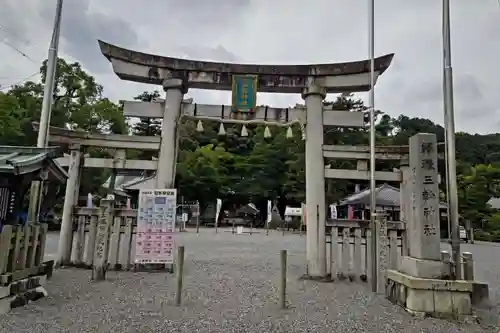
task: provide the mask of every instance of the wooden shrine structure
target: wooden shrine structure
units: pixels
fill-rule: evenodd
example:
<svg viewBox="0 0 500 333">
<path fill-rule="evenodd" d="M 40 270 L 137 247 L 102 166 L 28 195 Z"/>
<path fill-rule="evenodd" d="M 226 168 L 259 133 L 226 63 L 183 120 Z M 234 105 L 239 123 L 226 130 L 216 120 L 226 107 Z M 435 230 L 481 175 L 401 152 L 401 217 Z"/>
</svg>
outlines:
<svg viewBox="0 0 500 333">
<path fill-rule="evenodd" d="M 23 210 L 24 198 L 33 180 L 42 181 L 47 189 L 52 185 L 62 185 L 66 180 L 68 174 L 55 162 L 55 158 L 62 156 L 62 152 L 58 147 L 44 148 L 0 146 L 0 313 L 9 311 L 12 307 L 21 306 L 32 300 L 46 296 L 43 286 L 52 273 L 53 261 L 44 261 L 44 254 L 47 232 L 47 225 L 39 222 L 29 223 L 25 219 L 21 218 L 19 213 Z"/>
</svg>

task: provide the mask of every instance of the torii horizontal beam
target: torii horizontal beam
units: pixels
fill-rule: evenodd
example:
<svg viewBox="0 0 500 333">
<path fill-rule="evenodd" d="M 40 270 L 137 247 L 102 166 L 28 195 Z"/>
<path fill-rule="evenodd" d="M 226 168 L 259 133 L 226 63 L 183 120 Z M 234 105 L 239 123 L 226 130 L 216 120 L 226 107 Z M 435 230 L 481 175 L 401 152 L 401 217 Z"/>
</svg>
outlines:
<svg viewBox="0 0 500 333">
<path fill-rule="evenodd" d="M 370 172 L 368 171 L 341 169 L 333 169 L 325 168 L 325 178 L 337 179 L 358 180 L 370 180 Z M 375 181 L 396 182 L 400 182 L 402 179 L 401 172 L 399 171 L 392 172 L 388 171 L 375 171 Z"/>
<path fill-rule="evenodd" d="M 244 64 L 213 62 L 168 57 L 159 55 L 148 54 L 120 47 L 103 41 L 98 41 L 102 53 L 112 64 L 115 74 L 123 80 L 160 85 L 165 79 L 181 77 L 189 88 L 218 90 L 232 90 L 232 79 L 234 75 L 249 74 L 258 76 L 258 91 L 276 93 L 302 93 L 303 89 L 307 88 L 309 80 L 313 80 L 323 86 L 327 93 L 333 93 L 367 91 L 371 89 L 370 72 L 370 60 L 366 60 L 340 63 L 313 64 L 276 65 L 254 64 Z M 387 70 L 395 54 L 388 54 L 374 59 L 374 68 L 375 80 Z"/>
<path fill-rule="evenodd" d="M 259 106 L 253 111 L 251 119 L 285 124 L 295 121 L 302 123 L 306 123 L 307 119 L 305 107 L 282 108 L 277 108 L 265 106 Z M 189 117 L 206 118 L 210 118 L 216 121 L 219 119 L 231 119 L 232 114 L 230 105 L 214 105 L 189 103 L 183 102 L 181 114 Z M 125 101 L 123 114 L 128 117 L 151 118 L 163 118 L 165 111 L 164 100 L 158 98 L 155 102 Z M 347 111 L 332 110 L 326 107 L 323 112 L 323 122 L 325 126 L 350 127 L 364 127 L 364 113 Z"/>
<path fill-rule="evenodd" d="M 128 170 L 136 170 L 140 171 L 145 170 L 150 170 L 157 171 L 157 161 L 153 160 L 140 160 L 122 159 L 115 160 L 111 158 L 100 158 L 84 157 L 84 168 L 98 168 Z M 65 156 L 60 158 L 56 159 L 60 166 L 64 167 L 68 167 L 70 163 L 70 156 Z"/>
<path fill-rule="evenodd" d="M 158 151 L 161 138 L 157 136 L 137 136 L 114 134 L 105 134 L 93 133 L 74 131 L 62 128 L 50 126 L 49 131 L 49 137 L 48 141 L 52 143 L 66 145 L 76 145 L 98 147 L 116 149 L 131 149 L 155 151 Z M 38 132 L 39 128 L 39 123 L 33 123 L 34 130 Z"/>
<path fill-rule="evenodd" d="M 370 160 L 370 147 L 368 146 L 335 145 L 323 145 L 323 155 L 325 158 L 358 160 Z M 405 145 L 403 146 L 379 146 L 375 147 L 375 156 L 376 160 L 381 160 L 404 161 L 409 159 L 409 146 Z M 444 153 L 438 153 L 438 158 L 444 158 Z M 445 144 L 438 144 L 438 149 L 444 145 Z"/>
</svg>

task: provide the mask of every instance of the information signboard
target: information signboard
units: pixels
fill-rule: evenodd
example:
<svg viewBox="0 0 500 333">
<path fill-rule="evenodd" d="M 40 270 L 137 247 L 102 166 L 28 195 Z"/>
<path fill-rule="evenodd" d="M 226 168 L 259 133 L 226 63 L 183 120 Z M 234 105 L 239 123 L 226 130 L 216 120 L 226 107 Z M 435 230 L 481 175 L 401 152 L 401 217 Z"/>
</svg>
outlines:
<svg viewBox="0 0 500 333">
<path fill-rule="evenodd" d="M 174 240 L 177 199 L 176 189 L 155 189 L 153 190 L 140 190 L 137 219 L 136 246 L 135 263 L 147 263 L 170 264 L 174 262 Z"/>
</svg>

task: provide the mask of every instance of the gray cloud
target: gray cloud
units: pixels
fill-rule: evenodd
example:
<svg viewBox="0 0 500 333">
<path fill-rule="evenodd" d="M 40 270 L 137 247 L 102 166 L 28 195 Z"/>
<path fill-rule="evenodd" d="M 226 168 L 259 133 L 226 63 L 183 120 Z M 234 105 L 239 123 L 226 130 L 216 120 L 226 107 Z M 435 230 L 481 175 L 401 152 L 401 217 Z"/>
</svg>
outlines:
<svg viewBox="0 0 500 333">
<path fill-rule="evenodd" d="M 0 38 L 4 41 L 15 46 L 23 46 L 25 47 L 30 44 L 27 38 L 29 33 L 29 29 L 28 22 L 19 19 L 22 15 L 22 10 L 12 1 L 8 0 L 2 3 L 0 13 Z"/>
<path fill-rule="evenodd" d="M 101 72 L 108 69 L 108 63 L 106 59 L 100 55 L 97 39 L 101 39 L 113 42 L 126 47 L 133 48 L 138 47 L 138 37 L 134 29 L 129 22 L 110 15 L 98 12 L 93 12 L 90 7 L 90 0 L 71 0 L 65 2 L 63 10 L 61 34 L 64 44 L 64 49 L 65 53 L 77 59 L 85 65 L 90 71 Z M 41 3 L 40 14 L 46 21 L 51 23 L 54 18 L 54 3 L 45 1 Z"/>
<path fill-rule="evenodd" d="M 193 59 L 203 60 L 210 61 L 231 62 L 235 62 L 242 61 L 240 57 L 224 48 L 223 46 L 219 45 L 215 47 L 210 47 L 199 45 L 180 46 L 179 50 L 184 53 L 186 57 Z"/>
<path fill-rule="evenodd" d="M 156 2 L 158 9 L 165 9 L 165 17 L 181 22 L 187 25 L 192 24 L 199 26 L 211 26 L 219 29 L 224 28 L 224 24 L 226 24 L 233 20 L 240 18 L 246 8 L 251 4 L 251 0 L 240 0 L 236 1 L 232 0 L 207 1 L 203 0 L 170 0 L 164 1 Z"/>
<path fill-rule="evenodd" d="M 454 104 L 459 106 L 455 108 L 458 118 L 485 118 L 490 116 L 497 111 L 495 104 L 490 104 L 484 95 L 481 82 L 474 75 L 468 74 L 463 74 L 454 77 Z M 435 106 L 443 104 L 443 86 L 441 77 L 429 78 L 428 83 L 420 86 L 412 91 L 411 95 L 408 93 L 402 97 L 405 98 L 408 104 L 418 105 L 424 103 Z M 442 110 L 442 106 L 435 109 Z"/>
<path fill-rule="evenodd" d="M 128 0 L 65 0 L 65 8 L 61 54 L 83 63 L 105 88 L 105 93 L 115 99 L 130 98 L 143 90 L 157 88 L 118 80 L 97 48 L 96 39 L 101 38 L 112 43 L 146 52 L 169 56 L 231 62 L 288 64 L 349 61 L 367 59 L 367 0 L 313 0 L 306 2 L 302 0 L 275 1 L 257 0 L 223 0 L 210 2 L 201 0 L 150 0 L 143 2 Z M 393 116 L 403 113 L 409 116 L 426 117 L 442 124 L 442 73 L 441 2 L 433 0 L 422 0 L 402 3 L 395 0 L 378 0 L 376 4 L 375 55 L 394 52 L 396 55 L 390 69 L 380 78 L 376 88 L 376 107 Z M 455 80 L 455 104 L 457 129 L 478 132 L 497 131 L 500 115 L 497 108 L 500 83 L 496 74 L 500 55 L 500 44 L 492 42 L 497 39 L 500 29 L 500 9 L 496 0 L 471 1 L 467 0 L 454 0 L 452 4 L 453 63 Z M 45 57 L 55 3 L 39 0 L 2 0 L 8 4 L 3 6 L 0 19 L 27 39 L 42 41 L 42 48 L 30 54 L 38 60 Z M 0 76 L 30 74 L 19 63 L 26 64 L 26 60 L 8 48 L 0 48 L 0 56 L 10 60 L 9 66 L 0 63 Z M 230 94 L 226 92 L 193 91 L 188 92 L 200 103 L 230 103 Z M 259 94 L 259 102 L 283 107 L 302 101 L 299 95 Z"/>
</svg>

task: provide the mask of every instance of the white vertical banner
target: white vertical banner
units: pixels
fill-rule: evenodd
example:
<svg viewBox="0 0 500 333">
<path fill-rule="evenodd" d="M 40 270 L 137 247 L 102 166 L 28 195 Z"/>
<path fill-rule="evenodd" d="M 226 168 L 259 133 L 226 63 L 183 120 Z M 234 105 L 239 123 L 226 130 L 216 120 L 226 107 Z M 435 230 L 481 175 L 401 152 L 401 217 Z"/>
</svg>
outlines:
<svg viewBox="0 0 500 333">
<path fill-rule="evenodd" d="M 222 200 L 218 198 L 217 197 L 216 206 L 215 223 L 216 226 L 218 226 L 218 221 L 222 205 Z"/>
<path fill-rule="evenodd" d="M 301 204 L 302 210 L 302 219 L 303 225 L 307 225 L 307 207 L 305 203 L 303 203 Z"/>
<path fill-rule="evenodd" d="M 91 193 L 88 193 L 87 198 L 87 204 L 86 202 L 87 208 L 93 208 L 93 197 Z"/>
<path fill-rule="evenodd" d="M 331 219 L 337 219 L 337 209 L 335 204 L 331 204 L 330 207 L 330 213 Z"/>
<path fill-rule="evenodd" d="M 155 189 L 153 190 L 140 190 L 138 208 L 136 250 L 135 263 L 153 263 L 170 264 L 174 262 L 174 239 L 177 202 L 176 189 Z"/>
<path fill-rule="evenodd" d="M 266 223 L 267 225 L 271 222 L 272 218 L 272 202 L 273 201 L 269 200 L 267 202 L 267 216 Z"/>
</svg>

